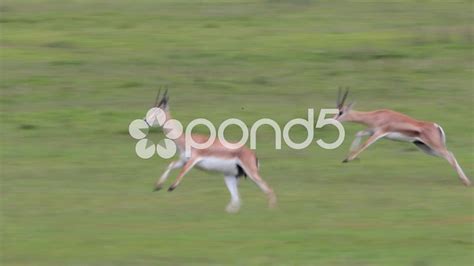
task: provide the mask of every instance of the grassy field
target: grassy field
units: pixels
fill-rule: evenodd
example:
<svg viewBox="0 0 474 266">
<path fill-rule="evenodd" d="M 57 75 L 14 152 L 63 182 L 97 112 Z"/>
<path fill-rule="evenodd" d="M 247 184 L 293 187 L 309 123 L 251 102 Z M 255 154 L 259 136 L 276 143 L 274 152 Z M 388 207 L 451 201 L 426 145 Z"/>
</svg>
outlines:
<svg viewBox="0 0 474 266">
<path fill-rule="evenodd" d="M 0 265 L 399 265 L 470 265 L 474 263 L 473 190 L 462 186 L 449 164 L 442 159 L 426 156 L 410 144 L 382 141 L 361 154 L 360 160 L 345 164 L 341 163 L 359 126 L 347 124 L 345 144 L 335 150 L 324 150 L 315 145 L 303 150 L 273 149 L 273 133 L 268 128 L 259 132 L 257 151 L 263 176 L 278 194 L 279 208 L 268 211 L 264 196 L 250 180 L 241 180 L 240 187 L 243 204 L 240 214 L 231 215 L 224 212 L 229 196 L 221 176 L 193 170 L 176 191 L 152 193 L 153 184 L 169 162 L 157 157 L 147 160 L 139 159 L 134 152 L 135 141 L 128 135 L 128 125 L 133 119 L 141 118 L 151 105 L 160 86 L 170 87 L 172 115 L 185 123 L 201 116 L 217 123 L 235 116 L 250 124 L 263 117 L 271 118 L 283 125 L 290 119 L 306 116 L 306 108 L 333 108 L 338 86 L 351 86 L 351 100 L 357 100 L 356 110 L 391 108 L 424 120 L 437 121 L 446 131 L 448 144 L 468 176 L 474 177 L 473 2 L 410 1 L 357 3 L 346 1 L 123 1 L 29 1 L 3 0 L 0 6 L 1 38 L 1 228 Z M 335 129 L 325 128 L 315 133 L 328 141 L 335 139 Z M 306 136 L 301 127 L 291 131 L 296 141 Z M 234 127 L 228 136 L 239 137 L 239 131 Z M 154 140 L 162 138 L 161 133 L 153 133 Z"/>
</svg>

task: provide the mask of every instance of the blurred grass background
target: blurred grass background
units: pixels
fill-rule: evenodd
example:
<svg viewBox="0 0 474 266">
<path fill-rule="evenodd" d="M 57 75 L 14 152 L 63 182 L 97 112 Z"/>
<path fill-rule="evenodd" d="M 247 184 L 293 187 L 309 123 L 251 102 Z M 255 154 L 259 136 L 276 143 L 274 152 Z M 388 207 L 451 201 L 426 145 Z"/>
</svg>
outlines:
<svg viewBox="0 0 474 266">
<path fill-rule="evenodd" d="M 273 150 L 273 132 L 269 129 L 260 129 L 257 149 L 263 177 L 275 190 L 279 199 L 279 210 L 269 211 L 262 193 L 248 180 L 241 180 L 240 187 L 243 204 L 240 214 L 230 216 L 223 211 L 229 197 L 221 176 L 193 170 L 174 193 L 152 193 L 153 184 L 169 162 L 157 157 L 143 161 L 134 154 L 135 141 L 128 135 L 128 125 L 133 119 L 141 118 L 151 105 L 160 86 L 170 87 L 172 115 L 185 123 L 202 116 L 218 124 L 229 117 L 237 117 L 250 124 L 265 116 L 283 124 L 296 117 L 305 117 L 307 108 L 333 108 L 337 86 L 351 86 L 351 99 L 357 101 L 356 109 L 391 108 L 424 120 L 436 121 L 445 128 L 449 148 L 454 152 L 469 177 L 473 176 L 474 157 L 473 148 L 473 1 L 270 1 L 64 1 L 42 0 L 21 1 L 3 0 L 0 6 L 1 38 L 1 265 L 226 265 L 471 265 L 474 261 L 473 246 L 473 189 L 463 187 L 446 161 L 422 154 L 409 144 L 381 141 L 362 154 L 359 161 L 341 165 L 355 132 L 363 127 L 347 124 L 345 144 L 336 150 L 323 150 L 316 145 L 304 150 Z M 335 138 L 335 130 L 328 127 L 315 133 L 328 141 Z M 293 128 L 295 141 L 306 137 L 303 128 Z M 229 128 L 228 133 L 238 139 L 240 134 L 237 128 Z M 160 139 L 161 135 L 155 132 L 153 138 Z"/>
</svg>

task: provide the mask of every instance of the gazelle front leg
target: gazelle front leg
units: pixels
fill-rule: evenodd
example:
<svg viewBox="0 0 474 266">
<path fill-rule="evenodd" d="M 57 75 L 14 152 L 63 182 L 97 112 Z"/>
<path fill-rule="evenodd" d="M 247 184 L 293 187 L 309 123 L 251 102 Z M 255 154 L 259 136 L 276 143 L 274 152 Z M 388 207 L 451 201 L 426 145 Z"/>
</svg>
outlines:
<svg viewBox="0 0 474 266">
<path fill-rule="evenodd" d="M 169 187 L 168 191 L 173 191 L 179 184 L 186 173 L 194 167 L 194 165 L 200 161 L 202 159 L 196 158 L 191 158 L 191 159 L 187 161 L 180 172 L 178 176 L 171 186 Z"/>
<path fill-rule="evenodd" d="M 231 195 L 231 200 L 227 206 L 226 211 L 230 213 L 235 213 L 239 211 L 241 203 L 240 200 L 238 189 L 238 178 L 235 176 L 225 176 L 224 180 L 225 180 L 226 185 Z"/>
<path fill-rule="evenodd" d="M 361 147 L 355 150 L 350 152 L 349 156 L 345 159 L 344 158 L 343 163 L 345 163 L 353 160 L 354 159 L 363 151 L 368 147 L 374 143 L 379 139 L 387 135 L 387 133 L 383 131 L 377 131 L 370 137 L 367 140 Z"/>
<path fill-rule="evenodd" d="M 360 144 L 361 141 L 363 137 L 367 136 L 371 136 L 373 133 L 373 131 L 371 130 L 364 130 L 356 133 L 355 138 L 352 143 L 350 148 L 350 152 L 351 152 L 359 148 Z"/>
<path fill-rule="evenodd" d="M 174 161 L 170 163 L 165 171 L 157 182 L 156 182 L 154 191 L 157 191 L 161 189 L 163 185 L 164 181 L 165 182 L 169 175 L 172 170 L 180 168 L 184 166 L 185 162 L 181 160 L 177 161 Z"/>
</svg>

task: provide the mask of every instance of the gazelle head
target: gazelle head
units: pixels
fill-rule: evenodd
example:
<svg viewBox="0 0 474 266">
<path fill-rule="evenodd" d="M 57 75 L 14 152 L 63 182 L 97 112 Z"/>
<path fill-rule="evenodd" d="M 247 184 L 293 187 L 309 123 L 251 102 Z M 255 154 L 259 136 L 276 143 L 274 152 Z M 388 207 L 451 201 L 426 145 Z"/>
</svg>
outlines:
<svg viewBox="0 0 474 266">
<path fill-rule="evenodd" d="M 347 98 L 349 92 L 349 88 L 346 88 L 344 94 L 342 94 L 342 90 L 343 89 L 339 88 L 337 102 L 336 100 L 337 109 L 339 110 L 338 114 L 335 115 L 334 118 L 335 119 L 342 122 L 347 120 L 348 116 L 352 109 L 353 103 L 346 105 L 345 106 L 345 102 Z"/>
<path fill-rule="evenodd" d="M 160 89 L 157 95 L 154 106 L 148 111 L 144 120 L 149 126 L 153 127 L 162 124 L 170 119 L 168 101 L 169 103 L 169 98 L 167 95 L 168 90 L 166 89 L 163 95 L 161 97 L 161 89 Z"/>
</svg>

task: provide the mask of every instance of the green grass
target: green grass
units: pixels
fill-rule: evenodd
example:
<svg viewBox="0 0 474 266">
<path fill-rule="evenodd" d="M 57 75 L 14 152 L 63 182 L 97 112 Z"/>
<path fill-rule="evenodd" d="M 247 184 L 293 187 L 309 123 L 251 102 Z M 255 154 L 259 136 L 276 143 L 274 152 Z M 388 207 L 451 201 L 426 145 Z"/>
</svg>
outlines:
<svg viewBox="0 0 474 266">
<path fill-rule="evenodd" d="M 474 262 L 473 191 L 461 184 L 447 162 L 421 153 L 408 144 L 381 141 L 360 155 L 360 160 L 341 165 L 355 132 L 363 127 L 346 124 L 347 140 L 337 150 L 324 150 L 314 145 L 304 150 L 274 150 L 271 129 L 259 132 L 257 152 L 260 159 L 262 175 L 278 194 L 279 208 L 274 211 L 267 210 L 264 195 L 248 180 L 241 180 L 240 187 L 243 204 L 240 214 L 230 215 L 223 211 L 229 197 L 221 175 L 191 171 L 176 191 L 152 193 L 153 184 L 169 162 L 158 158 L 143 161 L 134 154 L 134 141 L 126 131 L 131 120 L 142 117 L 153 102 L 158 86 L 170 87 L 172 115 L 185 123 L 201 116 L 217 123 L 236 116 L 249 124 L 265 116 L 274 119 L 282 125 L 296 117 L 305 117 L 307 108 L 333 107 L 337 86 L 351 86 L 351 99 L 357 101 L 356 109 L 391 108 L 424 120 L 436 121 L 446 130 L 449 147 L 456 155 L 468 176 L 474 176 L 473 6 L 472 2 L 411 1 L 358 3 L 349 1 L 146 1 L 22 1 L 4 0 L 0 5 L 1 39 L 1 240 L 1 265 L 383 265 L 470 265 Z M 332 140 L 336 131 L 326 128 L 315 133 Z M 295 139 L 304 139 L 303 129 L 294 128 Z M 240 133 L 229 131 L 236 138 Z"/>
</svg>

